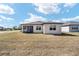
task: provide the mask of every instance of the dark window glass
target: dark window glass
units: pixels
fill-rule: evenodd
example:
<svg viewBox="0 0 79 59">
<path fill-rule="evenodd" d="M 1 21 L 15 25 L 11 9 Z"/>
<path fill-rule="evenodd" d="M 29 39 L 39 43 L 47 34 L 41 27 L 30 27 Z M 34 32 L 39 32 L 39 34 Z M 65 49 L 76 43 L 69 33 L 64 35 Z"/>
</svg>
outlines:
<svg viewBox="0 0 79 59">
<path fill-rule="evenodd" d="M 41 30 L 41 27 L 39 27 L 39 30 Z"/>
<path fill-rule="evenodd" d="M 26 26 L 23 26 L 23 29 L 26 29 Z"/>
<path fill-rule="evenodd" d="M 78 27 L 72 27 L 72 29 L 77 30 L 78 30 Z"/>
<path fill-rule="evenodd" d="M 36 27 L 36 30 L 38 30 L 38 27 Z"/>
<path fill-rule="evenodd" d="M 53 30 L 51 26 L 50 29 L 51 30 Z"/>
<path fill-rule="evenodd" d="M 36 30 L 41 30 L 41 28 L 42 27 L 38 26 L 37 25 Z"/>
<path fill-rule="evenodd" d="M 56 26 L 51 26 L 49 30 L 56 30 Z"/>
<path fill-rule="evenodd" d="M 53 30 L 56 30 L 56 28 L 53 28 Z"/>
<path fill-rule="evenodd" d="M 56 28 L 50 28 L 50 30 L 56 30 Z"/>
</svg>

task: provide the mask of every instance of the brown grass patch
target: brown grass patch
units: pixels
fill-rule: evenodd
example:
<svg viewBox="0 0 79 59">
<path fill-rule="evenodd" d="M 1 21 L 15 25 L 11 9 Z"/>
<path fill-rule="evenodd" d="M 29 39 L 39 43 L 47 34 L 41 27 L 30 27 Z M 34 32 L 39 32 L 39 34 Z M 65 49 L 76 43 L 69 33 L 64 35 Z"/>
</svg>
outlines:
<svg viewBox="0 0 79 59">
<path fill-rule="evenodd" d="M 71 55 L 75 55 L 75 56 L 79 55 L 79 44 L 78 46 L 79 42 L 79 33 L 78 32 L 74 33 L 76 32 L 72 33 L 68 33 L 65 35 L 66 34 L 62 35 L 52 35 L 38 34 L 32 34 L 17 32 L 12 32 L 8 33 L 1 33 L 0 36 L 0 55 L 9 55 L 13 56 L 11 55 L 15 56 L 13 55 L 18 56 L 18 55 L 23 56 L 31 55 L 35 56 L 33 55 L 38 56 L 39 55 L 40 56 L 44 55 L 45 56 L 52 56 L 50 55 L 54 56 L 53 55 L 59 56 L 62 55 L 66 55 L 70 56 Z"/>
</svg>

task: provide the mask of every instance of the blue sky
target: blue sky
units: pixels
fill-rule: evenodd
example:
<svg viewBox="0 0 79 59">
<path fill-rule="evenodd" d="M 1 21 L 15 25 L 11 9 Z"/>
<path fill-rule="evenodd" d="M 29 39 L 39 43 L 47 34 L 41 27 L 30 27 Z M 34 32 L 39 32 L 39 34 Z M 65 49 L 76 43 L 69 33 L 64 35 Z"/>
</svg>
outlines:
<svg viewBox="0 0 79 59">
<path fill-rule="evenodd" d="M 40 3 L 36 4 L 38 3 L 7 3 L 9 4 L 5 3 L 7 4 L 0 4 L 0 26 L 11 27 L 21 25 L 19 24 L 28 22 L 39 21 L 49 21 L 64 22 L 71 21 L 75 21 L 79 22 L 79 4 L 77 3 L 42 3 L 44 4 Z"/>
</svg>

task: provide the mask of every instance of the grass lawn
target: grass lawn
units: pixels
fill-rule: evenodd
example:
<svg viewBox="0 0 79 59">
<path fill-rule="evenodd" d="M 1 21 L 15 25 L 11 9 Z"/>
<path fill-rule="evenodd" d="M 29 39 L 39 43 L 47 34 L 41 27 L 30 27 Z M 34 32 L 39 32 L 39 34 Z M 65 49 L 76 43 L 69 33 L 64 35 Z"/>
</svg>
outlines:
<svg viewBox="0 0 79 59">
<path fill-rule="evenodd" d="M 58 56 L 62 55 L 65 56 L 70 56 L 74 55 L 77 56 L 78 55 L 79 57 L 79 32 L 77 32 L 59 35 L 51 35 L 47 34 L 49 35 L 43 34 L 34 34 L 22 33 L 18 31 L 13 31 L 15 32 L 8 32 L 0 33 L 0 55 L 16 56 L 20 55 L 18 56 L 28 56 L 26 55 L 30 56 L 29 55 L 35 56 L 33 55 L 38 56 L 42 56 L 40 55 L 49 56 L 55 56 L 53 55 Z"/>
</svg>

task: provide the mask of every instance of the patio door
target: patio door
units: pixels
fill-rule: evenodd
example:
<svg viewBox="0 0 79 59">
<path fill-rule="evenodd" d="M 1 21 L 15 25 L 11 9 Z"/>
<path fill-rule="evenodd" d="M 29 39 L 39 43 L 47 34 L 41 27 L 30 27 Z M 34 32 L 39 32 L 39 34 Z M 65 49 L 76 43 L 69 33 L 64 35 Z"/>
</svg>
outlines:
<svg viewBox="0 0 79 59">
<path fill-rule="evenodd" d="M 33 33 L 33 26 L 27 26 L 27 33 Z"/>
</svg>

